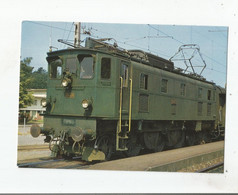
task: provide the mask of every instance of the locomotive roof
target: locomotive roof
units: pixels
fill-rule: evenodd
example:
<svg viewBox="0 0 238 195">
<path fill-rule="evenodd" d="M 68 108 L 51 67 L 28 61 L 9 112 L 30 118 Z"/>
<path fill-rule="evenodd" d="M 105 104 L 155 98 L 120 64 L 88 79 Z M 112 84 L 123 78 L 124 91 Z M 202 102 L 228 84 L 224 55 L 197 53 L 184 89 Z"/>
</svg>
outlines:
<svg viewBox="0 0 238 195">
<path fill-rule="evenodd" d="M 122 48 L 117 47 L 117 46 L 102 42 L 103 41 L 93 39 L 91 38 L 87 38 L 86 40 L 85 47 L 76 48 L 72 48 L 54 51 L 52 52 L 47 52 L 48 56 L 50 56 L 58 53 L 74 51 L 80 50 L 81 51 L 83 50 L 87 51 L 96 52 L 100 52 L 108 54 L 112 54 L 129 59 L 133 61 L 137 62 L 153 67 L 157 68 L 187 77 L 204 82 L 211 84 L 215 84 L 214 82 L 208 81 L 203 77 L 197 74 L 192 74 L 194 73 L 187 74 L 183 73 L 183 69 L 178 68 L 176 69 L 174 68 L 174 64 L 173 62 L 163 58 L 141 50 L 126 50 Z"/>
</svg>

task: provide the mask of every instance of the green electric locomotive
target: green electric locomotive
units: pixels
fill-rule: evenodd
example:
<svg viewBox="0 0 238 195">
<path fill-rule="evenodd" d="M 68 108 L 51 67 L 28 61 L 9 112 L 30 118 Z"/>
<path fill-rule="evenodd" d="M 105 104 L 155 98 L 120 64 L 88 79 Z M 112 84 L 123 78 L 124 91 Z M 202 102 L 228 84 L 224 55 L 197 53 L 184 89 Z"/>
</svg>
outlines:
<svg viewBox="0 0 238 195">
<path fill-rule="evenodd" d="M 82 156 L 83 160 L 89 161 L 96 160 L 109 160 L 114 152 L 122 152 L 129 156 L 137 156 L 142 148 L 157 152 L 166 148 L 173 148 L 209 141 L 224 134 L 225 118 L 225 90 L 199 77 L 183 73 L 174 67 L 173 62 L 139 50 L 125 50 L 99 40 L 87 38 L 84 47 L 67 49 L 49 52 L 47 57 L 49 74 L 46 101 L 41 103 L 46 107 L 43 129 L 36 125 L 31 126 L 31 133 L 34 138 L 42 134 L 46 136 L 45 141 L 49 143 L 53 155 Z"/>
</svg>

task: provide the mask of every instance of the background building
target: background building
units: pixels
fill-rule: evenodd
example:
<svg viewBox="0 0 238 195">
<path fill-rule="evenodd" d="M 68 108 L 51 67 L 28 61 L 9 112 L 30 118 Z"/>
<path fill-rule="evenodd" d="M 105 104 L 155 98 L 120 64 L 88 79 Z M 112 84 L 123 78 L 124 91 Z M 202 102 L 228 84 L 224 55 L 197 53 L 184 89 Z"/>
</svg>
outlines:
<svg viewBox="0 0 238 195">
<path fill-rule="evenodd" d="M 40 116 L 41 113 L 47 109 L 41 106 L 41 101 L 46 99 L 46 89 L 29 89 L 29 93 L 30 92 L 32 93 L 34 97 L 34 101 L 32 105 L 25 108 L 20 108 L 20 116 L 23 113 L 27 116 L 28 120 L 43 120 L 43 116 Z"/>
</svg>

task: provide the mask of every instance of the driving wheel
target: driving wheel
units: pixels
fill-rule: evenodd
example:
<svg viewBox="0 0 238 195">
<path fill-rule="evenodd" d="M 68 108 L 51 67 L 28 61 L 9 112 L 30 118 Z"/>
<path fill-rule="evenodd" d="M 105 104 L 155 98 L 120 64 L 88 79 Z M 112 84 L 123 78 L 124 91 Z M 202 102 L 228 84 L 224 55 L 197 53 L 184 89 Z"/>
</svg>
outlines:
<svg viewBox="0 0 238 195">
<path fill-rule="evenodd" d="M 132 139 L 134 138 L 130 139 L 129 139 L 126 146 L 127 146 L 128 150 L 124 152 L 127 157 L 137 156 L 140 152 L 141 148 L 141 146 L 136 143 L 136 139 Z"/>
<path fill-rule="evenodd" d="M 112 152 L 112 144 L 110 140 L 109 136 L 101 136 L 103 137 L 99 138 L 98 143 L 98 149 L 104 153 L 105 155 L 105 160 L 109 160 L 111 158 Z"/>
</svg>

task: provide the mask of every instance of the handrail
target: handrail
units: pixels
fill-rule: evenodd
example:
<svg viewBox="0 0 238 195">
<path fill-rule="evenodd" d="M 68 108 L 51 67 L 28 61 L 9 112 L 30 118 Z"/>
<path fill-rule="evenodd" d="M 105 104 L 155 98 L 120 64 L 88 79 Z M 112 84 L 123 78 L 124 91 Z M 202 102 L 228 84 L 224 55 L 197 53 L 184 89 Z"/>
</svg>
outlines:
<svg viewBox="0 0 238 195">
<path fill-rule="evenodd" d="M 121 84 L 120 89 L 120 102 L 119 117 L 119 129 L 118 133 L 122 132 L 121 131 L 121 127 L 122 123 L 121 125 L 122 119 L 122 100 L 123 86 L 123 79 L 124 78 L 120 77 Z"/>
<path fill-rule="evenodd" d="M 119 108 L 120 106 L 119 111 L 119 124 L 117 129 L 116 140 L 116 150 L 117 150 L 121 149 L 119 147 L 119 133 L 121 132 L 122 120 L 122 95 L 123 89 L 122 91 L 123 87 L 123 79 L 124 78 L 120 77 L 120 85 L 121 83 L 120 90 L 120 99 Z"/>
<path fill-rule="evenodd" d="M 129 127 L 128 132 L 130 132 L 131 128 L 131 118 L 132 104 L 132 79 L 130 79 L 130 94 L 129 107 Z"/>
</svg>

